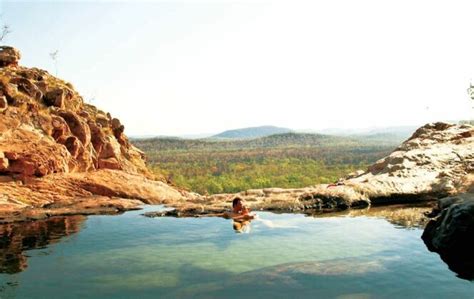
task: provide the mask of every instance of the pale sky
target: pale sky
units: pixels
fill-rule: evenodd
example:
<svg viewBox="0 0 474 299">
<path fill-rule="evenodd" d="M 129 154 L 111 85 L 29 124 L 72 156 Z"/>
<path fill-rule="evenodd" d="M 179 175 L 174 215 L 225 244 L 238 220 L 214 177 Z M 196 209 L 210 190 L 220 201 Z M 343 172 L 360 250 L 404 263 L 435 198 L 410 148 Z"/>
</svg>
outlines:
<svg viewBox="0 0 474 299">
<path fill-rule="evenodd" d="M 474 112 L 466 91 L 474 75 L 474 1 L 382 1 L 329 0 L 325 1 L 235 1 L 126 2 L 114 3 L 106 1 L 0 2 L 1 14 L 13 31 L 4 42 L 20 49 L 23 55 L 22 65 L 43 68 L 56 73 L 48 53 L 59 49 L 59 77 L 71 82 L 88 101 L 122 120 L 128 135 L 177 135 L 215 132 L 242 127 L 265 125 L 275 125 L 294 129 L 357 128 L 376 126 L 415 125 L 438 120 L 472 119 Z"/>
</svg>

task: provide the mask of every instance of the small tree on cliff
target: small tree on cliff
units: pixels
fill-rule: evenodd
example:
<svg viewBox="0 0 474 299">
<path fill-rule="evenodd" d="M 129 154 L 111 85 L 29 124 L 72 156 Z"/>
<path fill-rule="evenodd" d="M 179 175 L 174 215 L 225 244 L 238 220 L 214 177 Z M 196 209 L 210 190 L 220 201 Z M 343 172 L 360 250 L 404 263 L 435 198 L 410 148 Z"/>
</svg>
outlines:
<svg viewBox="0 0 474 299">
<path fill-rule="evenodd" d="M 12 32 L 10 26 L 8 24 L 4 23 L 1 25 L 0 38 L 0 42 L 1 42 Z M 1 19 L 1 15 L 0 17 Z"/>
<path fill-rule="evenodd" d="M 56 76 L 58 76 L 58 56 L 59 50 L 56 50 L 54 51 L 50 53 L 49 52 L 50 57 L 53 61 L 54 63 Z"/>
<path fill-rule="evenodd" d="M 474 102 L 474 84 L 473 86 L 471 82 L 470 84 L 470 86 L 467 90 L 468 93 L 472 101 L 473 100 Z"/>
</svg>

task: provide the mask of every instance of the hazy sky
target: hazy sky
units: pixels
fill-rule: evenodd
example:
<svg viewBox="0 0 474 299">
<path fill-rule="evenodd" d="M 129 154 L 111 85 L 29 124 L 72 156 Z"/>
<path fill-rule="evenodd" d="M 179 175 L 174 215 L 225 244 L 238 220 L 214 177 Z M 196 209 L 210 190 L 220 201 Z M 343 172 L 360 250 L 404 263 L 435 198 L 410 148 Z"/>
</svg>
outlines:
<svg viewBox="0 0 474 299">
<path fill-rule="evenodd" d="M 246 126 L 274 125 L 300 129 L 342 128 L 418 124 L 436 120 L 473 118 L 472 101 L 468 98 L 466 90 L 474 75 L 474 1 L 399 1 L 353 1 L 330 0 L 324 1 L 301 1 L 233 2 L 229 1 L 131 2 L 114 3 L 102 1 L 74 2 L 70 1 L 34 2 L 2 1 L 0 6 L 3 17 L 13 31 L 4 43 L 18 47 L 23 54 L 22 65 L 44 68 L 54 73 L 54 64 L 47 53 L 59 49 L 59 76 L 73 83 L 85 99 L 122 120 L 129 135 L 175 135 L 214 132 Z"/>
</svg>

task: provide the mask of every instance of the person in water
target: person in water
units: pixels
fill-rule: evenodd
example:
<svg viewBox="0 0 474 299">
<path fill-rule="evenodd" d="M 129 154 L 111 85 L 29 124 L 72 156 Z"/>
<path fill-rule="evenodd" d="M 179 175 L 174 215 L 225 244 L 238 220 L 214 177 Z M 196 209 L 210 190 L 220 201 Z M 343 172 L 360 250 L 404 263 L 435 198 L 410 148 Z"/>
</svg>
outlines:
<svg viewBox="0 0 474 299">
<path fill-rule="evenodd" d="M 245 202 L 239 197 L 235 197 L 232 202 L 232 213 L 228 214 L 229 218 L 231 218 L 235 220 L 251 220 L 255 218 L 255 215 L 250 214 L 250 208 L 249 210 L 247 206 L 246 208 Z"/>
<path fill-rule="evenodd" d="M 244 202 L 240 197 L 235 197 L 232 202 L 232 212 L 229 216 L 233 219 L 233 228 L 236 232 L 243 233 L 250 231 L 250 223 L 255 217 L 255 215 L 250 214 L 250 210 L 246 206 Z"/>
</svg>

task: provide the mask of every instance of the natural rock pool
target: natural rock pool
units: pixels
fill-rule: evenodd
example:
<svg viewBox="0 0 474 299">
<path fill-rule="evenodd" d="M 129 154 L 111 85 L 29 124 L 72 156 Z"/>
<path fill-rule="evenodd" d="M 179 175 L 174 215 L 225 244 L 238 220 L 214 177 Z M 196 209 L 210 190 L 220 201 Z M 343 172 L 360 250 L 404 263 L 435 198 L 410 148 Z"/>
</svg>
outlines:
<svg viewBox="0 0 474 299">
<path fill-rule="evenodd" d="M 237 297 L 284 298 L 293 297 L 304 298 L 474 298 L 474 283 L 458 278 L 436 254 L 428 251 L 420 238 L 422 231 L 417 215 L 421 213 L 419 208 L 381 208 L 315 217 L 293 214 L 258 213 L 260 218 L 245 227 L 234 226 L 243 233 L 236 233 L 232 221 L 219 218 L 147 218 L 140 214 L 161 208 L 157 206 L 146 206 L 145 210 L 129 212 L 118 216 L 74 216 L 53 218 L 43 221 L 0 225 L 0 298 L 126 298 L 201 297 L 232 298 Z"/>
</svg>

